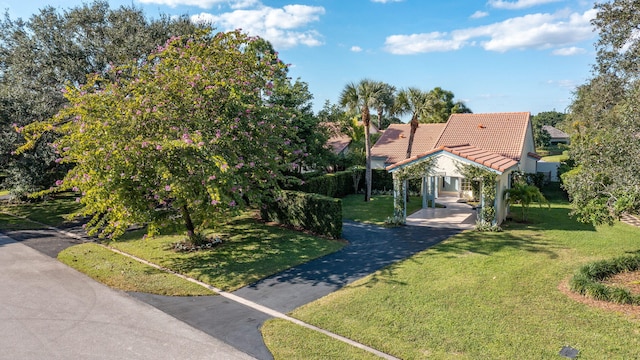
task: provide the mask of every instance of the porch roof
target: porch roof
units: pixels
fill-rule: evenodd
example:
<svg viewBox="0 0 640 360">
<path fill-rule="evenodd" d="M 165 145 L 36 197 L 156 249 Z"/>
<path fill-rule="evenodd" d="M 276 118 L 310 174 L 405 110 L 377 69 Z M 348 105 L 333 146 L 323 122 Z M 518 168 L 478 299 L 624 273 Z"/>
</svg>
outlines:
<svg viewBox="0 0 640 360">
<path fill-rule="evenodd" d="M 517 161 L 511 158 L 484 150 L 467 144 L 462 145 L 450 146 L 443 146 L 401 161 L 387 167 L 386 170 L 392 172 L 412 163 L 431 157 L 444 152 L 449 153 L 458 157 L 465 159 L 493 170 L 502 173 L 518 165 Z"/>
</svg>

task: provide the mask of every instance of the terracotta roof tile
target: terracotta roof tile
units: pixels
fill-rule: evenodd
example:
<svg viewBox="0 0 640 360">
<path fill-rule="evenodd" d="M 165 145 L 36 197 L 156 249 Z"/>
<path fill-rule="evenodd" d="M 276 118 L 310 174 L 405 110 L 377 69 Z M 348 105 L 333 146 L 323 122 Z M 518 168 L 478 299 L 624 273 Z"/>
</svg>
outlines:
<svg viewBox="0 0 640 360">
<path fill-rule="evenodd" d="M 405 159 L 410 133 L 410 124 L 391 124 L 383 133 L 371 150 L 372 157 L 386 157 L 386 163 L 394 163 Z M 446 124 L 420 124 L 416 131 L 412 148 L 412 154 L 420 154 L 433 149 L 438 138 Z"/>
<path fill-rule="evenodd" d="M 517 161 L 509 157 L 494 153 L 466 144 L 462 145 L 452 146 L 449 147 L 443 146 L 398 162 L 386 168 L 389 171 L 422 158 L 428 157 L 436 153 L 444 151 L 461 157 L 498 171 L 503 172 L 512 167 L 518 165 Z"/>
<path fill-rule="evenodd" d="M 543 127 L 542 125 L 542 130 L 544 130 L 548 132 L 551 138 L 560 138 L 569 139 L 570 137 L 568 134 L 552 126 L 548 125 L 544 125 Z"/>
<path fill-rule="evenodd" d="M 529 125 L 530 113 L 526 112 L 514 112 L 508 113 L 464 114 L 452 114 L 449 119 L 444 130 L 436 143 L 434 147 L 449 146 L 454 146 L 462 144 L 467 144 L 483 150 L 517 160 L 521 157 L 525 136 Z"/>
</svg>

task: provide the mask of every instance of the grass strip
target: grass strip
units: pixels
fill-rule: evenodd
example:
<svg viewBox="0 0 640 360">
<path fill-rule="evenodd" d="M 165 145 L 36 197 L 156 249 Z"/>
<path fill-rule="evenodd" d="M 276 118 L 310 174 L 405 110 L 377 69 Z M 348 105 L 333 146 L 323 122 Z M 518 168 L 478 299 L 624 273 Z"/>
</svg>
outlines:
<svg viewBox="0 0 640 360">
<path fill-rule="evenodd" d="M 266 345 L 276 360 L 281 359 L 300 359 L 313 360 L 336 359 L 348 359 L 359 360 L 380 359 L 378 356 L 366 351 L 337 340 L 318 332 L 292 323 L 286 320 L 280 319 L 270 319 L 263 324 L 261 331 L 266 341 Z M 302 353 L 304 356 L 300 357 Z"/>
<path fill-rule="evenodd" d="M 58 256 L 59 261 L 89 276 L 94 279 L 111 287 L 125 291 L 131 291 L 170 296 L 186 296 L 215 295 L 212 291 L 186 280 L 113 252 L 106 248 L 94 243 L 85 243 L 68 248 L 62 251 Z"/>
</svg>

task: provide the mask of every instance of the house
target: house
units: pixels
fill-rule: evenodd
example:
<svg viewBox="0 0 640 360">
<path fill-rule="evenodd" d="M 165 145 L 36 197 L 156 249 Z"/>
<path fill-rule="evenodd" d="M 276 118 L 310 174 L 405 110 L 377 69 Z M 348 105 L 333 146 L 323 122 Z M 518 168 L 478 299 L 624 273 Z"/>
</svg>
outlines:
<svg viewBox="0 0 640 360">
<path fill-rule="evenodd" d="M 331 149 L 334 154 L 339 155 L 347 155 L 352 139 L 349 135 L 345 134 L 341 131 L 341 126 L 339 123 L 331 122 L 323 122 L 318 125 L 328 128 L 330 137 L 327 141 L 326 146 Z M 379 130 L 376 125 L 371 122 L 369 128 L 371 135 L 381 133 L 384 131 Z M 363 126 L 362 121 L 358 121 L 357 123 L 359 126 Z"/>
<path fill-rule="evenodd" d="M 434 200 L 440 196 L 451 196 L 463 198 L 469 196 L 471 188 L 471 180 L 464 178 L 459 169 L 460 165 L 471 164 L 496 174 L 496 195 L 493 205 L 496 212 L 495 223 L 499 224 L 506 218 L 508 209 L 503 194 L 511 185 L 511 174 L 516 170 L 528 173 L 536 173 L 538 157 L 535 153 L 532 125 L 529 112 L 515 112 L 511 113 L 463 114 L 452 114 L 430 149 L 421 153 L 413 151 L 415 155 L 386 167 L 389 172 L 393 173 L 432 159 L 433 165 L 429 173 L 423 175 L 423 196 Z M 394 153 L 388 153 L 387 157 L 392 157 Z"/>
<path fill-rule="evenodd" d="M 407 147 L 410 134 L 410 124 L 391 124 L 383 133 L 376 143 L 371 149 L 371 161 L 373 169 L 383 169 L 406 158 Z M 434 148 L 437 140 L 446 124 L 420 124 L 416 131 L 412 148 L 412 153 L 419 154 L 430 150 Z"/>
<path fill-rule="evenodd" d="M 570 144 L 570 136 L 566 133 L 552 126 L 548 125 L 544 125 L 543 127 L 542 125 L 542 130 L 547 132 L 550 136 L 550 145 L 566 144 Z"/>
<path fill-rule="evenodd" d="M 348 151 L 348 147 L 352 139 L 347 135 L 341 132 L 340 125 L 336 123 L 325 122 L 318 125 L 327 128 L 330 136 L 327 141 L 326 145 L 334 154 L 339 155 L 345 155 Z"/>
</svg>

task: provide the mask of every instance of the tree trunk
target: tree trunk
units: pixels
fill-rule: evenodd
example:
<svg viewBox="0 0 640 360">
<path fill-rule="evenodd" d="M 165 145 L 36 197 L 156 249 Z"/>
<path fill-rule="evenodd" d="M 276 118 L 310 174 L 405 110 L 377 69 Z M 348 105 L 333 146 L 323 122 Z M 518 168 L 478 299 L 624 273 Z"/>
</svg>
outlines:
<svg viewBox="0 0 640 360">
<path fill-rule="evenodd" d="M 407 159 L 411 157 L 413 143 L 415 134 L 418 127 L 418 118 L 416 113 L 412 117 L 410 124 L 411 124 L 411 128 L 410 133 L 407 150 L 406 157 Z"/>
<path fill-rule="evenodd" d="M 367 202 L 369 201 L 371 196 L 372 180 L 371 158 L 370 133 L 370 114 L 368 106 L 364 105 L 362 112 L 362 117 L 365 133 L 365 151 L 366 159 L 365 182 L 366 188 L 364 201 Z"/>
<path fill-rule="evenodd" d="M 187 205 L 183 205 L 181 209 L 183 219 L 185 223 L 185 226 L 187 230 L 187 236 L 189 241 L 195 244 L 196 240 L 195 234 L 195 230 Z"/>
<path fill-rule="evenodd" d="M 413 143 L 416 131 L 418 127 L 418 119 L 417 114 L 414 114 L 410 122 L 411 126 L 410 136 L 409 137 L 407 151 L 406 157 L 407 159 L 411 157 Z M 405 198 L 406 203 L 410 202 L 409 193 L 410 192 L 406 191 L 406 200 Z"/>
<path fill-rule="evenodd" d="M 382 122 L 383 110 L 381 107 L 378 111 L 378 130 L 382 129 Z"/>
</svg>

